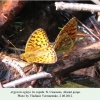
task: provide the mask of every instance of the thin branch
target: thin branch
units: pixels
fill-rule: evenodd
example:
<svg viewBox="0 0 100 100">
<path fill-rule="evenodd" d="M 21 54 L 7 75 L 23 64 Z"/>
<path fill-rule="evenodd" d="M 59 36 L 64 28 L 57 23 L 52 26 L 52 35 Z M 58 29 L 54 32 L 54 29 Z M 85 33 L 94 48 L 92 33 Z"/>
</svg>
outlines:
<svg viewBox="0 0 100 100">
<path fill-rule="evenodd" d="M 26 63 L 17 59 L 9 57 L 10 56 L 5 56 L 1 54 L 0 56 L 2 56 L 1 59 L 2 57 L 2 62 L 3 62 L 8 65 L 14 68 L 19 72 L 22 77 L 25 77 L 26 76 L 21 67 L 24 67 L 30 64 L 28 63 Z"/>
<path fill-rule="evenodd" d="M 14 68 L 19 72 L 22 77 L 23 77 L 27 76 L 25 74 L 19 65 L 17 65 L 17 63 L 15 61 L 6 59 L 3 59 L 2 62 L 4 62 L 4 63 L 9 65 L 10 66 Z"/>
<path fill-rule="evenodd" d="M 98 5 L 100 5 L 100 1 L 98 0 L 90 0 L 93 2 Z"/>
<path fill-rule="evenodd" d="M 92 4 L 88 4 L 74 3 L 69 3 L 59 2 L 55 2 L 56 10 L 68 10 L 69 9 L 75 11 L 86 11 L 95 12 L 99 12 L 100 10 L 100 6 L 98 5 Z"/>
<path fill-rule="evenodd" d="M 26 82 L 30 82 L 30 81 L 39 79 L 44 78 L 52 78 L 52 75 L 49 73 L 43 72 L 38 73 L 33 75 L 27 76 L 23 78 L 21 78 L 17 80 L 10 82 L 6 84 L 3 84 L 3 87 L 6 88 L 14 87 L 20 84 L 22 84 Z"/>
</svg>

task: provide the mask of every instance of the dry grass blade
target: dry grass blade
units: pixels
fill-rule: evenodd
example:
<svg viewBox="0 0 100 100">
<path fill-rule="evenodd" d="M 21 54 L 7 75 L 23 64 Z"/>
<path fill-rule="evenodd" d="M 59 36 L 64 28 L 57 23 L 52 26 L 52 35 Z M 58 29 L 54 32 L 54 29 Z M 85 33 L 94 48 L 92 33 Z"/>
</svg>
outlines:
<svg viewBox="0 0 100 100">
<path fill-rule="evenodd" d="M 80 21 L 77 19 L 80 24 L 89 31 L 92 36 L 99 40 L 100 40 L 100 38 L 96 35 L 85 25 Z"/>
<path fill-rule="evenodd" d="M 94 27 L 95 31 L 96 29 L 97 34 L 100 34 L 100 31 L 98 29 L 94 24 L 91 18 L 89 18 L 91 22 Z"/>
</svg>

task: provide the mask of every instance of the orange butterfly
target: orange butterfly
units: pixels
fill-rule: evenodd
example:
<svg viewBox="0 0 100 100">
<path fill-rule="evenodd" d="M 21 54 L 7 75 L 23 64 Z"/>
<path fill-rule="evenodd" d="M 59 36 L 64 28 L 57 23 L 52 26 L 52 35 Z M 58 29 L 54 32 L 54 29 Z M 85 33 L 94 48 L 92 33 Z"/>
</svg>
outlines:
<svg viewBox="0 0 100 100">
<path fill-rule="evenodd" d="M 28 40 L 26 44 L 25 51 L 26 52 L 22 54 L 21 53 L 20 58 L 27 61 L 28 62 L 34 63 L 32 62 L 36 63 L 51 64 L 56 62 L 57 60 L 57 56 L 55 51 L 53 47 L 49 41 L 48 37 L 47 36 L 45 31 L 41 28 L 40 28 L 36 30 L 35 30 L 31 35 Z"/>
<path fill-rule="evenodd" d="M 56 39 L 54 44 L 54 48 L 57 54 L 67 53 L 71 51 L 75 43 L 77 30 L 78 26 L 78 23 L 76 18 L 74 16 L 73 18 L 68 21 L 68 22 L 62 29 L 58 35 Z"/>
</svg>

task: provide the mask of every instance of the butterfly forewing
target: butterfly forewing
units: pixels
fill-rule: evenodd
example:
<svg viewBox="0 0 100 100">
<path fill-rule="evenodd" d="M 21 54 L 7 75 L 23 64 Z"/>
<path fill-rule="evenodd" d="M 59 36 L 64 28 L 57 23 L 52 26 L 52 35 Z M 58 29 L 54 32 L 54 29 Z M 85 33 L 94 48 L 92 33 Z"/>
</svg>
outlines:
<svg viewBox="0 0 100 100">
<path fill-rule="evenodd" d="M 30 36 L 26 44 L 25 48 L 25 52 L 31 52 L 32 50 L 32 52 L 36 50 L 41 48 L 45 48 L 50 44 L 49 41 L 48 37 L 47 36 L 45 31 L 41 28 L 40 28 L 36 30 L 35 30 Z"/>
</svg>

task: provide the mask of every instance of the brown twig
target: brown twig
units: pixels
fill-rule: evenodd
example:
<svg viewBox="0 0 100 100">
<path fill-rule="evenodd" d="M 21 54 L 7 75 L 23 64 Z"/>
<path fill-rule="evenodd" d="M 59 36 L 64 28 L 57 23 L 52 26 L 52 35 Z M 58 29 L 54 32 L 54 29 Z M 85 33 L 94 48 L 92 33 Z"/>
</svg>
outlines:
<svg viewBox="0 0 100 100">
<path fill-rule="evenodd" d="M 39 73 L 43 71 L 43 67 L 40 66 L 40 67 L 37 73 Z M 31 80 L 31 85 L 33 86 L 37 80 L 33 80 L 32 82 Z"/>
<path fill-rule="evenodd" d="M 28 1 L 12 0 L 6 0 L 0 7 L 0 36 L 6 28 L 14 18 L 21 10 L 26 4 Z"/>
<path fill-rule="evenodd" d="M 91 18 L 89 18 L 91 22 L 94 27 L 95 31 L 96 29 L 97 34 L 100 34 L 99 30 L 98 29 L 94 24 Z"/>
<path fill-rule="evenodd" d="M 97 62 L 100 60 L 100 42 L 97 42 L 93 44 L 88 46 L 79 48 L 78 46 L 78 49 L 75 49 L 71 52 L 70 53 L 63 61 L 62 59 L 63 63 L 62 65 L 60 61 L 60 66 L 59 64 L 55 65 L 57 67 L 53 67 L 55 68 L 51 71 L 52 75 L 57 76 L 61 76 L 66 74 L 70 74 L 69 73 L 79 69 L 88 67 L 92 66 Z"/>
</svg>

